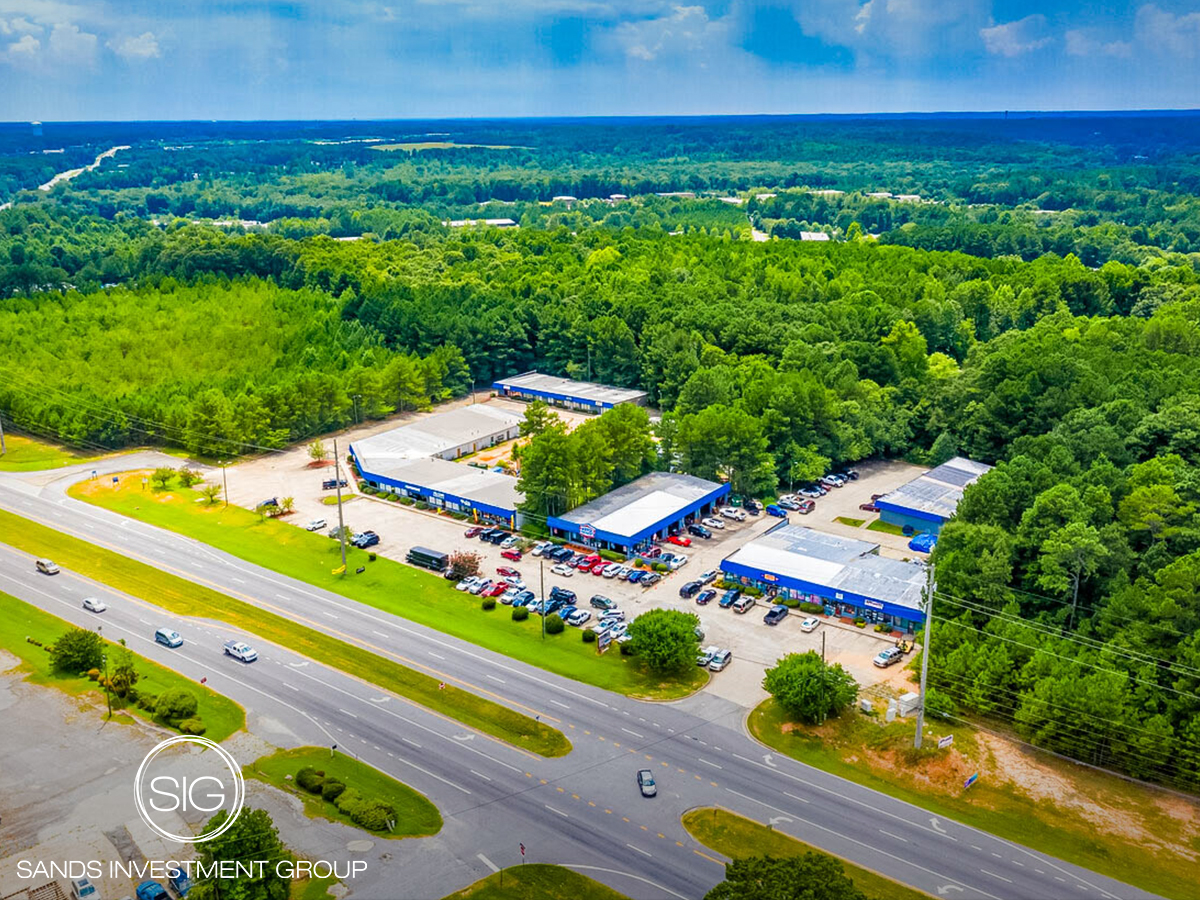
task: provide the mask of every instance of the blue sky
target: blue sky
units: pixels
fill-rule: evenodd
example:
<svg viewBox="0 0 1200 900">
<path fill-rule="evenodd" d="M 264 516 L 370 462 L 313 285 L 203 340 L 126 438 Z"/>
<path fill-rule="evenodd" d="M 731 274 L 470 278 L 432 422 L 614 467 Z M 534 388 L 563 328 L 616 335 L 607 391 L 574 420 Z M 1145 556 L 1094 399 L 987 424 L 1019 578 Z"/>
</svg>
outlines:
<svg viewBox="0 0 1200 900">
<path fill-rule="evenodd" d="M 331 118 L 858 112 L 918 110 L 1200 108 L 1200 0 L 1083 3 L 1048 0 L 726 0 L 711 3 L 616 0 L 188 0 L 0 0 L 0 119 Z"/>
</svg>

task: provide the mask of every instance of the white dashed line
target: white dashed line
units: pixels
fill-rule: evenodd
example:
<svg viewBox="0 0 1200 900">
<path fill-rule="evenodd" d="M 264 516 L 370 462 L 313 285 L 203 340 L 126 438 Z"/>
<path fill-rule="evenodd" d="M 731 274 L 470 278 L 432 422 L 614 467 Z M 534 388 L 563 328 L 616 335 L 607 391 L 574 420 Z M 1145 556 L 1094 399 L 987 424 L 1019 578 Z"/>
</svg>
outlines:
<svg viewBox="0 0 1200 900">
<path fill-rule="evenodd" d="M 474 770 L 469 770 L 470 773 L 480 778 L 485 781 L 490 782 L 492 779 L 485 775 Z"/>
<path fill-rule="evenodd" d="M 810 803 L 811 801 L 805 798 L 798 796 L 786 791 L 782 792 L 790 798 L 805 803 Z"/>
<path fill-rule="evenodd" d="M 627 843 L 626 847 L 647 857 L 652 858 L 652 854 L 633 845 Z"/>
<path fill-rule="evenodd" d="M 1010 884 L 1014 883 L 1011 880 L 1002 876 L 983 869 L 978 870 L 984 874 L 997 879 L 1005 882 Z"/>
<path fill-rule="evenodd" d="M 495 676 L 488 674 L 487 673 L 486 677 L 491 680 L 495 681 L 501 684 L 506 684 L 505 680 Z"/>
<path fill-rule="evenodd" d="M 621 731 L 640 739 L 644 737 L 643 735 L 626 728 L 621 727 Z"/>
<path fill-rule="evenodd" d="M 908 839 L 902 837 L 893 833 L 887 831 L 883 829 L 878 829 L 880 833 L 884 835 L 900 841 L 908 844 Z"/>
<path fill-rule="evenodd" d="M 721 770 L 723 770 L 723 767 L 704 758 L 699 758 L 699 762 L 714 768 Z"/>
<path fill-rule="evenodd" d="M 358 716 L 346 710 L 339 708 L 339 712 L 340 712 L 353 718 L 358 718 Z"/>
<path fill-rule="evenodd" d="M 401 738 L 402 741 L 418 749 L 421 749 L 421 745 L 409 739 L 405 738 Z"/>
<path fill-rule="evenodd" d="M 569 818 L 568 814 L 546 804 L 543 806 L 548 810 L 556 814 L 565 818 Z"/>
</svg>

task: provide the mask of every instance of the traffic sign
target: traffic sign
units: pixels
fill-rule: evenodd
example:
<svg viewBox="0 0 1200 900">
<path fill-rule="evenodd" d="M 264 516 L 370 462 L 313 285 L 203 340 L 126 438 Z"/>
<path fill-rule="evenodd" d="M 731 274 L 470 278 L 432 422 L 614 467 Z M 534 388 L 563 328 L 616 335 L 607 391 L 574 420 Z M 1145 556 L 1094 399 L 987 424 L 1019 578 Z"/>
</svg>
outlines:
<svg viewBox="0 0 1200 900">
<path fill-rule="evenodd" d="M 979 778 L 978 772 L 970 776 L 964 783 L 964 788 L 968 788 L 974 784 Z"/>
<path fill-rule="evenodd" d="M 939 738 L 937 745 L 939 749 L 943 749 L 952 745 L 953 741 L 953 735 L 947 735 Z"/>
</svg>

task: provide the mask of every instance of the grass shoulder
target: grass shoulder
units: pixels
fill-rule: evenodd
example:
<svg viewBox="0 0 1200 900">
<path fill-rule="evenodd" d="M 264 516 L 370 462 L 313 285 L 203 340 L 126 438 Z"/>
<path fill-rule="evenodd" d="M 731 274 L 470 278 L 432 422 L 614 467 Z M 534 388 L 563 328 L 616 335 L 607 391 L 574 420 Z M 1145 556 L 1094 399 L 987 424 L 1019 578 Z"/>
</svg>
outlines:
<svg viewBox="0 0 1200 900">
<path fill-rule="evenodd" d="M 542 864 L 529 864 L 510 867 L 487 877 L 459 891 L 447 896 L 444 900 L 542 900 L 628 900 L 625 896 L 598 882 L 565 867 Z"/>
<path fill-rule="evenodd" d="M 76 696 L 84 696 L 105 705 L 103 689 L 85 676 L 57 672 L 52 668 L 50 654 L 45 650 L 74 625 L 7 594 L 0 593 L 0 645 L 21 660 L 23 666 L 29 673 L 26 680 L 32 683 L 52 687 Z M 237 704 L 228 698 L 173 671 L 134 653 L 135 667 L 139 676 L 136 688 L 141 694 L 160 695 L 168 689 L 183 688 L 197 698 L 197 715 L 206 724 L 205 737 L 218 742 L 245 728 L 245 711 Z M 128 721 L 136 717 L 168 727 L 154 718 L 152 712 L 114 698 L 114 721 Z M 110 661 L 116 646 L 108 642 Z"/>
<path fill-rule="evenodd" d="M 20 434 L 7 434 L 5 440 L 7 451 L 0 456 L 0 471 L 13 472 L 23 472 L 59 468 L 70 465 L 92 461 L 101 457 L 83 454 L 69 448 L 44 442 Z"/>
<path fill-rule="evenodd" d="M 0 541 L 35 555 L 53 558 L 60 565 L 182 616 L 219 620 L 410 699 L 497 738 L 542 756 L 561 756 L 570 751 L 570 743 L 562 733 L 519 712 L 471 692 L 450 685 L 439 689 L 439 680 L 356 645 L 339 640 L 256 605 L 229 596 L 211 588 L 4 511 L 0 509 Z"/>
<path fill-rule="evenodd" d="M 277 752 L 259 759 L 243 768 L 243 773 L 302 799 L 306 815 L 312 818 L 322 818 L 356 827 L 364 827 L 332 801 L 301 787 L 296 781 L 297 772 L 306 767 L 316 769 L 326 781 L 334 780 L 390 807 L 396 812 L 393 830 L 365 829 L 378 837 L 393 839 L 434 835 L 440 831 L 443 823 L 439 812 L 435 805 L 419 792 L 375 768 L 341 753 L 331 754 L 327 748 L 302 747 Z"/>
<path fill-rule="evenodd" d="M 286 522 L 260 518 L 256 513 L 239 507 L 207 504 L 198 492 L 176 486 L 170 490 L 142 492 L 139 473 L 127 473 L 114 489 L 108 481 L 85 481 L 71 487 L 70 495 L 153 525 L 194 538 L 245 560 L 569 678 L 639 699 L 672 701 L 692 694 L 707 682 L 707 672 L 694 667 L 678 678 L 661 678 L 635 659 L 613 651 L 599 656 L 594 644 L 584 644 L 576 628 L 542 639 L 539 619 L 534 615 L 524 622 L 512 622 L 507 606 L 483 612 L 479 598 L 454 591 L 453 585 L 434 574 L 379 556 L 372 562 L 366 552 L 347 547 L 348 575 L 332 574 L 340 565 L 339 545 L 321 533 L 311 533 Z M 363 574 L 354 574 L 358 567 L 365 567 Z"/>
<path fill-rule="evenodd" d="M 713 850 L 733 859 L 755 856 L 789 857 L 811 852 L 828 856 L 832 855 L 757 822 L 720 808 L 690 809 L 682 818 L 682 825 L 694 839 Z M 836 857 L 840 861 L 847 876 L 866 895 L 877 900 L 927 900 L 931 896 L 872 871 Z"/>
<path fill-rule="evenodd" d="M 751 712 L 747 725 L 755 738 L 792 758 L 951 819 L 1169 898 L 1194 897 L 1195 850 L 1200 844 L 1197 802 L 1040 754 L 1032 755 L 1010 742 L 964 726 L 936 725 L 940 733 L 954 736 L 953 746 L 942 750 L 928 744 L 920 751 L 913 749 L 913 723 L 902 720 L 889 725 L 855 711 L 814 728 L 793 723 L 775 701 L 769 698 Z M 970 788 L 963 786 L 972 773 L 980 776 Z"/>
</svg>

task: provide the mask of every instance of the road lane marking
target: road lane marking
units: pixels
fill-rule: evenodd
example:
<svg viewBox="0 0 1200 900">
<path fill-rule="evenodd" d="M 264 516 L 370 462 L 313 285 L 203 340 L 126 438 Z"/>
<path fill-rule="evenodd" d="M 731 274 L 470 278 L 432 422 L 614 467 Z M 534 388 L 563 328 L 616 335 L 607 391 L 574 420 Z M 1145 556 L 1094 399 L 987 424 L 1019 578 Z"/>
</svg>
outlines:
<svg viewBox="0 0 1200 900">
<path fill-rule="evenodd" d="M 496 873 L 500 871 L 499 867 L 497 866 L 483 854 L 477 854 L 477 858 L 494 873 Z"/>
<path fill-rule="evenodd" d="M 800 802 L 806 803 L 810 803 L 811 801 L 785 791 L 783 793 L 787 796 L 791 798 Z"/>
<path fill-rule="evenodd" d="M 339 712 L 340 712 L 353 718 L 358 718 L 358 716 L 344 709 L 339 708 Z"/>
<path fill-rule="evenodd" d="M 432 651 L 428 651 L 428 655 L 432 657 L 440 660 L 445 661 L 445 657 L 439 654 Z"/>
<path fill-rule="evenodd" d="M 626 847 L 647 857 L 652 858 L 652 854 L 646 851 L 631 844 L 626 843 Z"/>
<path fill-rule="evenodd" d="M 484 675 L 489 679 L 497 682 L 501 684 L 506 684 L 505 680 L 498 677 L 490 674 Z"/>
<path fill-rule="evenodd" d="M 883 829 L 878 829 L 880 833 L 887 836 L 895 839 L 905 843 L 909 843 L 908 839 L 902 837 L 893 833 L 887 831 Z"/>
<path fill-rule="evenodd" d="M 699 758 L 699 762 L 700 762 L 716 769 L 723 770 L 723 767 L 704 758 Z"/>
<path fill-rule="evenodd" d="M 566 704 L 554 699 L 549 699 L 549 702 L 562 708 L 570 710 L 572 708 Z"/>
<path fill-rule="evenodd" d="M 544 807 L 548 810 L 556 814 L 565 818 L 569 818 L 568 814 L 557 809 L 547 804 L 544 804 Z"/>
<path fill-rule="evenodd" d="M 755 803 L 757 803 L 767 808 L 784 815 L 791 815 L 788 811 L 775 807 L 762 801 L 744 794 L 743 794 L 726 787 L 726 791 L 737 796 Z"/>
<path fill-rule="evenodd" d="M 382 632 L 376 630 L 372 630 L 372 633 L 380 637 L 388 638 L 388 635 Z"/>
<path fill-rule="evenodd" d="M 406 743 L 418 749 L 421 749 L 421 745 L 407 738 L 402 737 L 401 740 Z"/>
<path fill-rule="evenodd" d="M 492 779 L 485 775 L 481 773 L 474 770 L 469 770 L 470 773 L 484 780 L 484 781 L 491 782 Z"/>
<path fill-rule="evenodd" d="M 1011 879 L 1006 878 L 1002 876 L 981 868 L 979 871 L 984 874 L 1005 882 L 1011 884 L 1013 883 Z"/>
<path fill-rule="evenodd" d="M 329 618 L 336 620 L 340 617 L 332 613 L 322 610 L 322 614 Z"/>
</svg>

